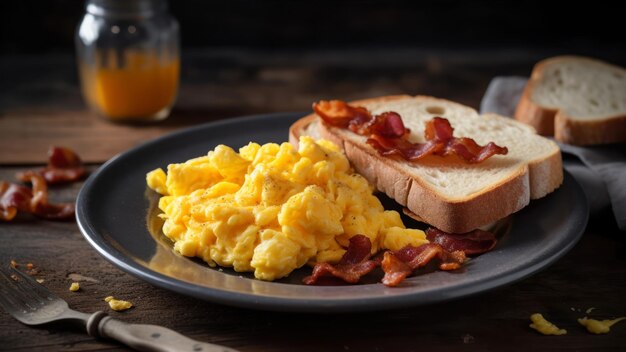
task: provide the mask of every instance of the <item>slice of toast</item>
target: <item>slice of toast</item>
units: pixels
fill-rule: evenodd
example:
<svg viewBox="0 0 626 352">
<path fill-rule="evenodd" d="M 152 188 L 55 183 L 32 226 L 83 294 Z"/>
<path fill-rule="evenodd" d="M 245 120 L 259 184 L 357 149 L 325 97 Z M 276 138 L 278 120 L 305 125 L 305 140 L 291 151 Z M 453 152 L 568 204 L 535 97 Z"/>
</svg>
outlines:
<svg viewBox="0 0 626 352">
<path fill-rule="evenodd" d="M 594 59 L 572 56 L 562 56 L 544 60 L 536 64 L 515 112 L 515 118 L 532 126 L 542 135 L 554 136 L 560 142 L 577 145 L 588 145 L 626 142 L 626 70 L 622 68 Z"/>
<path fill-rule="evenodd" d="M 555 189 L 562 183 L 563 175 L 560 150 L 554 142 L 537 135 L 531 127 L 511 119 L 492 114 L 480 115 L 473 109 L 450 101 L 424 96 L 391 96 L 351 102 L 352 106 L 362 106 L 377 114 L 387 111 L 395 111 L 401 115 L 406 127 L 411 130 L 410 141 L 424 142 L 425 122 L 436 116 L 446 117 L 451 123 L 456 137 L 471 137 L 482 146 L 492 141 L 501 146 L 506 146 L 510 152 L 506 155 L 496 155 L 478 164 L 470 164 L 453 155 L 445 157 L 431 155 L 413 163 L 400 159 L 380 156 L 377 151 L 366 143 L 366 138 L 348 130 L 326 126 L 314 113 L 302 118 L 292 125 L 289 133 L 290 142 L 296 145 L 300 136 L 305 135 L 331 140 L 342 147 L 355 169 L 378 188 L 429 224 L 449 233 L 464 233 L 500 219 L 525 207 L 531 199 L 541 198 Z"/>
</svg>

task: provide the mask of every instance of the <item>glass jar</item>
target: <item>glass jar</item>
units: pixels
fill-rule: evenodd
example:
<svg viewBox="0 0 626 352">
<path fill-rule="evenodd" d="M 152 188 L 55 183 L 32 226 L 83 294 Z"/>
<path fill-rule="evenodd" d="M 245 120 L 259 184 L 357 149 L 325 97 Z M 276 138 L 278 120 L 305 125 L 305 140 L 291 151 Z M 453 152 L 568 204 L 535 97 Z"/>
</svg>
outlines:
<svg viewBox="0 0 626 352">
<path fill-rule="evenodd" d="M 168 13 L 166 0 L 87 0 L 85 14 L 77 29 L 75 38 L 79 71 L 83 96 L 89 106 L 102 116 L 115 121 L 148 121 L 165 119 L 169 114 L 177 96 L 180 66 L 179 27 L 177 21 Z"/>
</svg>

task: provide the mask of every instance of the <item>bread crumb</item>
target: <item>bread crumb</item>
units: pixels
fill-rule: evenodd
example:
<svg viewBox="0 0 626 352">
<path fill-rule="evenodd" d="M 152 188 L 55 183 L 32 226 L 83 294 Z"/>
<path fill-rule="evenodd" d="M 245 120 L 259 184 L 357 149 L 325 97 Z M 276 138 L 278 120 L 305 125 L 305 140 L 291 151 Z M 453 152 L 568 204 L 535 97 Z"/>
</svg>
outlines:
<svg viewBox="0 0 626 352">
<path fill-rule="evenodd" d="M 13 268 L 17 268 L 19 265 L 15 260 L 11 260 L 10 262 L 10 266 Z"/>
<path fill-rule="evenodd" d="M 75 292 L 79 290 L 80 288 L 80 287 L 79 283 L 75 282 L 73 282 L 69 288 L 69 291 Z"/>
<path fill-rule="evenodd" d="M 67 275 L 67 278 L 71 280 L 76 282 L 85 281 L 97 283 L 99 283 L 99 281 L 91 277 L 85 276 L 75 273 L 71 273 Z"/>
<path fill-rule="evenodd" d="M 596 307 L 592 307 L 588 309 L 587 309 L 585 313 L 588 314 L 592 312 L 595 308 Z"/>
<path fill-rule="evenodd" d="M 127 301 L 119 300 L 115 299 L 113 296 L 108 296 L 103 300 L 109 303 L 110 308 L 116 311 L 123 311 L 133 307 L 132 303 Z"/>
<path fill-rule="evenodd" d="M 464 344 L 471 344 L 475 342 L 475 337 L 470 334 L 466 334 L 462 336 L 462 340 Z"/>
<path fill-rule="evenodd" d="M 36 279 L 36 281 L 40 284 L 41 284 L 46 280 L 42 279 Z"/>
</svg>

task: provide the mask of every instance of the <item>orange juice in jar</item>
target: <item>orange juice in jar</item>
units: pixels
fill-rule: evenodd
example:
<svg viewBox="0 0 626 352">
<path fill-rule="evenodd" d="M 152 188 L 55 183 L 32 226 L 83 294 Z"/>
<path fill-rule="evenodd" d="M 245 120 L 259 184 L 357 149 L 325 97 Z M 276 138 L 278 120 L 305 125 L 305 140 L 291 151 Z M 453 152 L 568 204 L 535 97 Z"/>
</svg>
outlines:
<svg viewBox="0 0 626 352">
<path fill-rule="evenodd" d="M 89 0 L 87 4 L 87 11 L 78 29 L 76 37 L 78 60 L 83 96 L 90 107 L 101 115 L 114 121 L 147 121 L 164 119 L 168 116 L 177 96 L 180 65 L 178 37 L 178 24 L 166 11 L 166 2 L 162 0 Z"/>
</svg>

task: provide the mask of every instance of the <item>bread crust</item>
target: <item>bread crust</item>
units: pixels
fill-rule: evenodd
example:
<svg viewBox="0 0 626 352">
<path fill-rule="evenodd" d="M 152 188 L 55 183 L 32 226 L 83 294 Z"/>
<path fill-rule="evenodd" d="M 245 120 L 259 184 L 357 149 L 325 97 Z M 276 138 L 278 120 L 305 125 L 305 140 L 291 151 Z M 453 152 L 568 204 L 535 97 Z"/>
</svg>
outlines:
<svg viewBox="0 0 626 352">
<path fill-rule="evenodd" d="M 555 126 L 555 117 L 558 111 L 557 109 L 545 108 L 534 103 L 530 97 L 534 85 L 529 81 L 523 92 L 514 114 L 514 118 L 519 121 L 527 124 L 533 127 L 538 134 L 546 136 L 554 136 Z"/>
<path fill-rule="evenodd" d="M 514 115 L 515 119 L 530 125 L 541 135 L 552 136 L 559 142 L 575 145 L 593 145 L 626 142 L 626 115 L 618 116 L 611 116 L 603 119 L 583 120 L 573 118 L 561 109 L 539 105 L 532 100 L 532 94 L 537 84 L 542 80 L 546 66 L 555 64 L 560 61 L 575 60 L 597 62 L 623 70 L 622 68 L 594 59 L 576 56 L 559 56 L 540 61 L 534 67 L 530 78 L 522 94 Z"/>
<path fill-rule="evenodd" d="M 621 143 L 626 142 L 626 115 L 619 117 L 608 118 L 600 120 L 581 120 L 573 119 L 567 115 L 564 111 L 560 111 L 556 114 L 554 122 L 555 129 L 554 138 L 561 142 L 580 146 L 617 143 Z"/>
<path fill-rule="evenodd" d="M 563 175 L 560 151 L 540 160 L 533 160 L 513 171 L 510 176 L 475 195 L 456 200 L 447 199 L 431 188 L 426 182 L 407 173 L 393 159 L 380 156 L 366 146 L 342 138 L 336 133 L 338 129 L 322 124 L 314 113 L 299 120 L 291 126 L 289 139 L 291 143 L 296 144 L 298 139 L 309 125 L 316 124 L 320 137 L 330 140 L 341 146 L 357 172 L 361 174 L 379 190 L 385 193 L 429 224 L 449 233 L 464 233 L 498 220 L 519 210 L 526 206 L 530 200 L 542 197 L 556 189 L 561 184 Z M 371 102 L 377 102 L 413 98 L 409 96 L 393 96 L 350 102 L 356 105 Z"/>
</svg>

